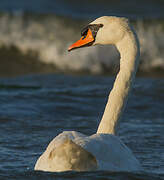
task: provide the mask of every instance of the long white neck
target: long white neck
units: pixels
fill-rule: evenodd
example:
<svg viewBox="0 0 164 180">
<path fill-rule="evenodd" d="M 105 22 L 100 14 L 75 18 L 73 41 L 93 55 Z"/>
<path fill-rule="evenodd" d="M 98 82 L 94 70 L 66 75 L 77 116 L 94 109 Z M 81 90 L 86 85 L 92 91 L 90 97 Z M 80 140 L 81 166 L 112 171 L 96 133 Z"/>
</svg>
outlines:
<svg viewBox="0 0 164 180">
<path fill-rule="evenodd" d="M 116 44 L 116 46 L 120 54 L 121 59 L 120 60 L 120 70 L 116 78 L 113 88 L 110 93 L 109 95 L 108 102 L 107 102 L 103 116 L 98 128 L 97 133 L 106 133 L 115 134 L 118 123 L 125 108 L 127 101 L 130 89 L 131 89 L 135 76 L 137 69 L 139 61 L 139 44 L 136 36 L 134 32 L 130 31 L 128 31 L 125 35 L 123 39 Z"/>
</svg>

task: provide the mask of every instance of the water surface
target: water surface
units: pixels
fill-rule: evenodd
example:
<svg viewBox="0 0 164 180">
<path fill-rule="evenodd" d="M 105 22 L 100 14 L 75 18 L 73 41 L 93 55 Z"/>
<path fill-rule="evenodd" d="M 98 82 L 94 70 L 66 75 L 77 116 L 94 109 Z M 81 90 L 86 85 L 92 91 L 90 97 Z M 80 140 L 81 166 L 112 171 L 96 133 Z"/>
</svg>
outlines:
<svg viewBox="0 0 164 180">
<path fill-rule="evenodd" d="M 101 118 L 108 94 L 112 86 L 114 78 L 106 76 L 79 76 L 54 74 L 48 75 L 32 75 L 13 78 L 0 78 L 0 100 L 1 104 L 0 113 L 0 120 L 1 124 L 0 133 L 1 134 L 0 141 L 1 145 L 0 154 L 0 161 L 4 163 L 0 163 L 0 177 L 4 179 L 55 179 L 127 179 L 144 179 L 142 180 L 161 179 L 164 177 L 164 155 L 163 151 L 164 145 L 164 128 L 163 124 L 164 118 L 164 80 L 157 78 L 137 78 L 119 129 L 119 136 L 123 141 L 133 152 L 143 166 L 143 172 L 131 173 L 117 173 L 100 171 L 80 173 L 73 172 L 59 173 L 46 173 L 33 171 L 34 166 L 37 159 L 45 149 L 50 141 L 59 133 L 66 130 L 74 130 L 85 134 L 90 135 L 96 132 L 97 126 Z"/>
</svg>

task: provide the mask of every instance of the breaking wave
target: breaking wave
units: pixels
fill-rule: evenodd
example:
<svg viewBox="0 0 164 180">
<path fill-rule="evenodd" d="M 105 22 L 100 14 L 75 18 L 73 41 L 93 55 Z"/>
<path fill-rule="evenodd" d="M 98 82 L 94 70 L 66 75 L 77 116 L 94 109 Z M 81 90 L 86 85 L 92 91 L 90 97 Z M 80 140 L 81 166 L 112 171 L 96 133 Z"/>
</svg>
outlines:
<svg viewBox="0 0 164 180">
<path fill-rule="evenodd" d="M 24 55 L 37 55 L 37 59 L 41 62 L 46 64 L 50 64 L 60 71 L 83 72 L 95 73 L 96 74 L 109 72 L 109 73 L 116 69 L 119 62 L 119 55 L 114 47 L 112 46 L 107 47 L 97 46 L 90 48 L 86 48 L 74 51 L 69 54 L 67 50 L 68 46 L 80 37 L 80 32 L 84 25 L 90 21 L 80 20 L 63 17 L 52 15 L 36 15 L 16 13 L 15 14 L 4 13 L 0 15 L 0 47 L 9 47 L 13 46 L 20 50 Z M 164 71 L 164 24 L 162 20 L 137 20 L 133 22 L 139 38 L 141 47 L 141 62 L 139 68 L 140 72 L 150 72 L 159 70 Z"/>
</svg>

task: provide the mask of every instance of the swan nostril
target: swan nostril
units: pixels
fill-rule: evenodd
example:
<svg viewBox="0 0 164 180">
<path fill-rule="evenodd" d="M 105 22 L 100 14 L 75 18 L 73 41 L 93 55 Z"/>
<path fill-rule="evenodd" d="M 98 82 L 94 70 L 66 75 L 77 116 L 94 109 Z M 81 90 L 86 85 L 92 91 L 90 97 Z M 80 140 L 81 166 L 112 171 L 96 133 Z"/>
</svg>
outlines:
<svg viewBox="0 0 164 180">
<path fill-rule="evenodd" d="M 86 26 L 86 27 L 82 29 L 81 34 L 81 36 L 83 36 L 87 35 L 89 27 L 88 29 L 88 26 Z"/>
<path fill-rule="evenodd" d="M 83 35 L 85 36 L 82 36 L 82 40 L 84 40 L 85 39 L 87 35 Z"/>
</svg>

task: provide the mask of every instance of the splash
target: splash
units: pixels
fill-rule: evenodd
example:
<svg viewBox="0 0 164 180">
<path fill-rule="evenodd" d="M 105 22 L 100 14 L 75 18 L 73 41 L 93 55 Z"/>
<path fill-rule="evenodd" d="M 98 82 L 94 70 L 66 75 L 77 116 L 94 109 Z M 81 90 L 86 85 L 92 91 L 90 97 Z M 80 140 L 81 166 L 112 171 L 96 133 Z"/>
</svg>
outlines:
<svg viewBox="0 0 164 180">
<path fill-rule="evenodd" d="M 3 13 L 0 17 L 0 46 L 3 47 L 3 46 L 7 47 L 14 46 L 20 50 L 22 54 L 38 55 L 36 61 L 40 60 L 39 61 L 45 64 L 50 64 L 60 71 L 71 72 L 87 72 L 95 74 L 107 73 L 114 72 L 119 63 L 119 54 L 113 46 L 98 46 L 87 48 L 81 49 L 68 53 L 67 48 L 75 41 L 80 38 L 80 32 L 84 25 L 86 25 L 88 22 L 84 20 L 73 20 L 69 18 L 64 17 L 60 17 L 53 15 L 44 15 L 14 14 Z M 146 21 L 138 20 L 133 23 L 139 37 L 141 48 L 141 62 L 139 68 L 140 72 L 151 72 L 155 70 L 164 70 L 164 24 L 159 20 Z"/>
</svg>

